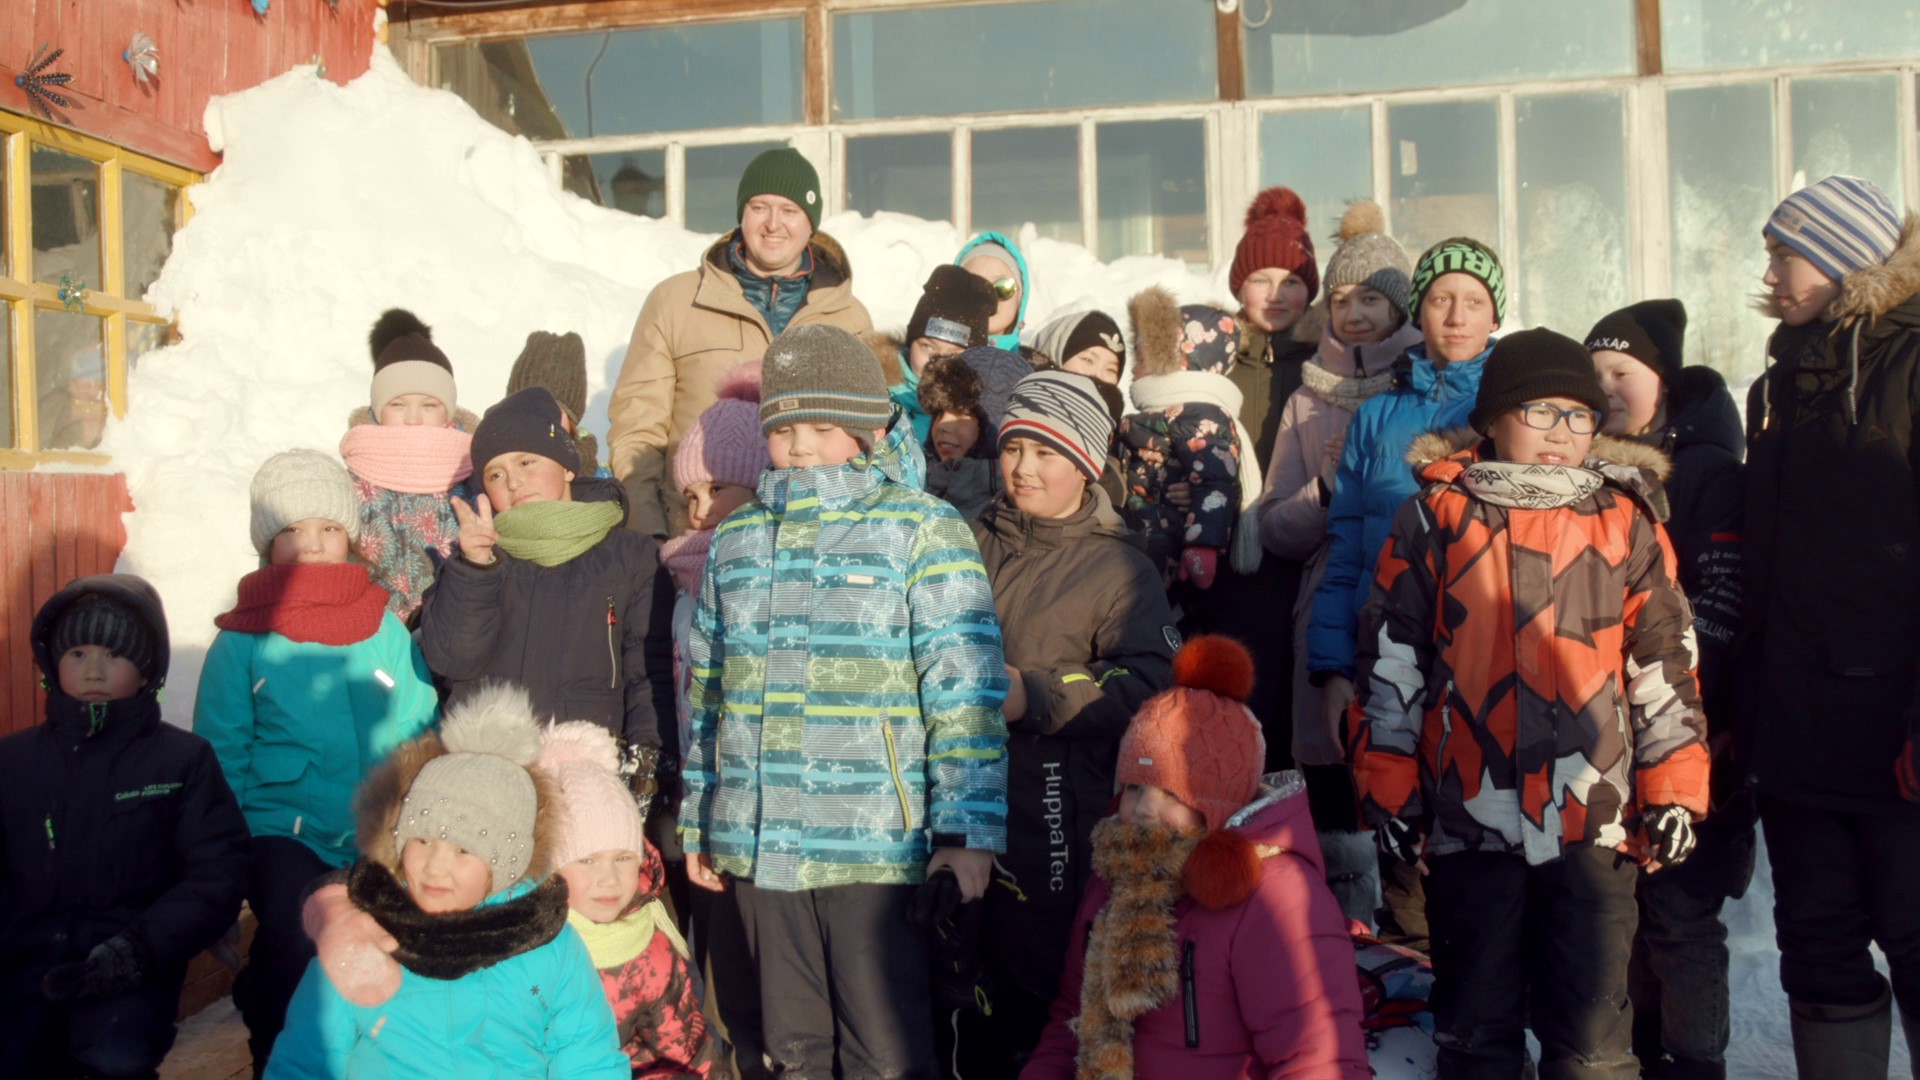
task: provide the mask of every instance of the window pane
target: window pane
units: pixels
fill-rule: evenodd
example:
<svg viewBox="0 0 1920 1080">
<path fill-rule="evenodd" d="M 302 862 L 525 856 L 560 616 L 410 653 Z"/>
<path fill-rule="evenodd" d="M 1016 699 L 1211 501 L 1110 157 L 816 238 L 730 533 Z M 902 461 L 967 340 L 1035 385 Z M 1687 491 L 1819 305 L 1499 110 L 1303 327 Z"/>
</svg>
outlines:
<svg viewBox="0 0 1920 1080">
<path fill-rule="evenodd" d="M 1101 124 L 1096 133 L 1098 192 L 1098 257 L 1106 261 L 1129 255 L 1165 255 L 1204 271 L 1209 263 L 1205 130 L 1201 119 L 1173 119 Z"/>
<path fill-rule="evenodd" d="M 725 233 L 739 225 L 737 194 L 740 179 L 747 166 L 759 153 L 786 144 L 775 142 L 755 142 L 720 146 L 688 147 L 684 153 L 685 188 L 685 227 L 690 231 L 708 233 Z"/>
<path fill-rule="evenodd" d="M 1391 226 L 1394 234 L 1415 258 L 1430 245 L 1453 236 L 1467 236 L 1502 250 L 1498 199 L 1497 112 L 1493 100 L 1395 106 L 1388 113 L 1391 148 Z"/>
<path fill-rule="evenodd" d="M 1690 362 L 1712 364 L 1733 381 L 1758 372 L 1763 366 L 1767 322 L 1750 311 L 1750 300 L 1765 269 L 1761 229 L 1775 203 L 1772 86 L 1764 82 L 1669 91 L 1667 96 L 1672 244 L 1672 282 L 1689 313 L 1685 350 Z"/>
<path fill-rule="evenodd" d="M 1662 0 L 1660 7 L 1663 66 L 1670 71 L 1774 66 L 1811 62 L 1889 58 L 1904 59 L 1920 54 L 1920 11 L 1911 0 L 1822 0 Z"/>
<path fill-rule="evenodd" d="M 100 286 L 98 167 L 94 161 L 36 144 L 31 148 L 32 236 L 34 247 L 34 274 L 37 281 L 56 284 L 68 273 L 83 281 L 90 290 Z"/>
<path fill-rule="evenodd" d="M 0 302 L 0 449 L 17 448 L 13 397 L 14 387 L 12 305 Z"/>
<path fill-rule="evenodd" d="M 130 373 L 136 369 L 144 355 L 172 343 L 172 328 L 169 324 L 140 322 L 130 319 L 126 323 L 126 342 L 127 368 Z"/>
<path fill-rule="evenodd" d="M 1275 0 L 1273 16 L 1261 27 L 1244 33 L 1247 93 L 1251 96 L 1286 96 L 1515 81 L 1526 79 L 1634 74 L 1636 67 L 1632 0 L 1582 0 L 1578 3 L 1543 3 L 1538 0 L 1407 0 L 1394 4 L 1349 0 Z M 1269 10 L 1260 0 L 1242 0 L 1250 19 Z"/>
<path fill-rule="evenodd" d="M 984 112 L 1019 111 L 1210 99 L 1217 95 L 1217 49 L 1212 5 L 1197 3 L 1171 4 L 1166 0 L 1032 0 L 1028 2 L 953 6 L 834 16 L 833 119 L 842 120 Z M 948 62 L 929 69 L 928 60 Z"/>
<path fill-rule="evenodd" d="M 122 201 L 123 211 L 125 296 L 140 300 L 148 287 L 158 276 L 170 252 L 172 239 L 178 220 L 179 188 L 132 172 L 123 172 Z"/>
<path fill-rule="evenodd" d="M 1529 326 L 1549 326 L 1571 337 L 1581 337 L 1601 317 L 1632 299 L 1629 280 L 1624 116 L 1621 96 L 1613 93 L 1532 96 L 1516 100 L 1517 196 L 1519 200 L 1518 314 Z"/>
<path fill-rule="evenodd" d="M 909 214 L 930 221 L 946 221 L 952 219 L 952 137 L 942 134 L 849 137 L 845 143 L 846 209 L 865 214 L 887 211 Z"/>
<path fill-rule="evenodd" d="M 440 85 L 468 101 L 483 117 L 507 131 L 540 140 L 800 122 L 802 118 L 803 53 L 801 20 L 796 17 L 455 43 L 438 46 L 434 52 Z"/>
<path fill-rule="evenodd" d="M 34 326 L 40 448 L 50 450 L 91 448 L 99 443 L 108 413 L 107 377 L 104 359 L 103 318 L 56 309 L 35 309 Z"/>
<path fill-rule="evenodd" d="M 1040 237 L 1084 243 L 1079 200 L 1078 131 L 1074 126 L 975 131 L 971 138 L 971 232 L 992 231 L 1016 235 L 1022 223 L 1033 222 Z"/>
<path fill-rule="evenodd" d="M 662 219 L 666 213 L 665 181 L 666 167 L 666 150 L 659 149 L 572 156 L 563 158 L 563 186 L 569 191 L 591 202 L 639 216 Z"/>
<path fill-rule="evenodd" d="M 1373 196 L 1370 109 L 1362 107 L 1306 112 L 1269 113 L 1262 117 L 1260 131 L 1261 188 L 1284 184 L 1297 192 L 1307 205 L 1309 229 L 1322 270 L 1336 246 L 1331 239 L 1348 202 Z"/>
<path fill-rule="evenodd" d="M 1790 84 L 1793 147 L 1794 189 L 1837 173 L 1870 179 L 1900 205 L 1899 132 L 1896 76 L 1889 74 L 1825 78 L 1796 78 Z"/>
</svg>

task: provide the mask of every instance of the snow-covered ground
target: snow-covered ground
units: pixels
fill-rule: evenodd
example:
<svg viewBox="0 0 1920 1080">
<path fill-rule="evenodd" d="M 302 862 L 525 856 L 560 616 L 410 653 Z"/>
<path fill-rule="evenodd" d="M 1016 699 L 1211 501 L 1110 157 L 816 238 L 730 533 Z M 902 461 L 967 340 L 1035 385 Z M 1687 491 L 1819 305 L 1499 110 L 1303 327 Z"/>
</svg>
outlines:
<svg viewBox="0 0 1920 1080">
<path fill-rule="evenodd" d="M 214 615 L 230 605 L 238 578 L 257 565 L 247 539 L 247 486 L 259 462 L 291 447 L 336 448 L 349 410 L 365 403 L 370 370 L 364 336 L 377 313 L 390 306 L 408 306 L 426 320 L 455 365 L 463 404 L 477 412 L 496 399 L 529 330 L 577 330 L 587 342 L 591 395 L 587 428 L 604 434 L 607 390 L 617 373 L 634 317 L 654 283 L 694 264 L 711 238 L 594 206 L 560 191 L 531 146 L 486 124 L 454 95 L 419 87 L 379 47 L 370 73 L 342 88 L 301 69 L 210 105 L 206 123 L 224 164 L 190 194 L 196 211 L 148 299 L 179 315 L 182 343 L 143 357 L 130 377 L 131 410 L 109 429 L 104 447 L 126 473 L 136 505 L 121 568 L 153 579 L 168 607 L 175 649 L 167 718 L 186 725 Z M 855 268 L 854 288 L 882 329 L 904 325 L 930 267 L 951 258 L 963 240 L 950 225 L 884 214 L 831 216 L 822 226 L 844 244 Z M 1730 1076 L 1787 1078 L 1792 1072 L 1764 866 L 1750 894 L 1731 909 L 1736 1006 Z M 1170 259 L 1134 258 L 1104 265 L 1078 245 L 1036 240 L 1021 237 L 1035 270 L 1030 329 L 1064 307 L 1096 304 L 1121 315 L 1128 295 L 1149 284 L 1165 284 L 1185 300 L 1225 299 L 1225 267 L 1202 279 Z M 1376 1055 L 1383 1077 L 1430 1073 L 1412 1063 L 1403 1032 Z M 1904 1045 L 1896 1045 L 1897 1075 L 1909 1076 Z"/>
</svg>

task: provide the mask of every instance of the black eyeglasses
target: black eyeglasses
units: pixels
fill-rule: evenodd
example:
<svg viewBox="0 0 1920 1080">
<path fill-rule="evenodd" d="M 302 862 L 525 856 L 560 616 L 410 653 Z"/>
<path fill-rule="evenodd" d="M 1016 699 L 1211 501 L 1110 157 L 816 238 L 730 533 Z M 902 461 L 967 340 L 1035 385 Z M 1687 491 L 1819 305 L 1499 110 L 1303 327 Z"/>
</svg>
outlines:
<svg viewBox="0 0 1920 1080">
<path fill-rule="evenodd" d="M 1577 435 L 1590 435 L 1596 432 L 1601 422 L 1602 414 L 1590 408 L 1582 407 L 1562 409 L 1545 402 L 1527 402 L 1519 406 L 1522 420 L 1528 426 L 1537 430 L 1550 431 L 1564 418 L 1571 433 Z"/>
<path fill-rule="evenodd" d="M 1002 301 L 1012 298 L 1018 289 L 1018 281 L 1012 277 L 1001 277 L 991 281 L 990 286 L 995 296 Z"/>
</svg>

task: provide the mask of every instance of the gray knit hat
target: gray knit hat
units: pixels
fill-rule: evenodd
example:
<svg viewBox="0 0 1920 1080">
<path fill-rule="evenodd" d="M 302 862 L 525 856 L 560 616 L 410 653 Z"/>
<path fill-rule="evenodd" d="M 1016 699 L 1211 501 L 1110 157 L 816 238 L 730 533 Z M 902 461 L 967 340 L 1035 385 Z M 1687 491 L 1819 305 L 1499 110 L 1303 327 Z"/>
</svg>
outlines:
<svg viewBox="0 0 1920 1080">
<path fill-rule="evenodd" d="M 327 454 L 309 449 L 295 449 L 270 457 L 255 474 L 250 487 L 251 538 L 258 553 L 265 557 L 275 536 L 290 524 L 313 517 L 339 523 L 346 528 L 350 539 L 358 540 L 361 513 L 351 477 L 343 465 Z"/>
<path fill-rule="evenodd" d="M 488 862 L 492 871 L 491 895 L 509 887 L 534 868 L 535 832 L 541 801 L 531 769 L 537 763 L 542 743 L 528 691 L 511 683 L 489 683 L 448 708 L 437 737 L 446 752 L 428 761 L 420 770 L 403 799 L 392 837 L 396 853 L 403 850 L 409 838 L 445 839 Z"/>
<path fill-rule="evenodd" d="M 1400 244 L 1386 233 L 1384 217 L 1378 204 L 1370 200 L 1359 200 L 1349 204 L 1341 219 L 1337 235 L 1338 247 L 1329 260 L 1323 280 L 1328 296 L 1342 286 L 1363 285 L 1384 295 L 1403 318 L 1408 314 L 1408 295 L 1411 287 L 1412 261 Z"/>
<path fill-rule="evenodd" d="M 819 323 L 788 327 L 768 344 L 763 363 L 760 414 L 763 435 L 778 427 L 798 423 L 828 423 L 838 425 L 863 443 L 870 441 L 872 431 L 885 427 L 891 416 L 891 403 L 885 381 L 872 351 L 851 332 Z"/>
<path fill-rule="evenodd" d="M 48 643 L 52 654 L 57 658 L 74 648 L 87 645 L 100 646 L 135 665 L 147 680 L 154 678 L 156 653 L 154 637 L 141 614 L 105 593 L 88 592 L 82 594 L 62 611 L 54 625 Z"/>
<path fill-rule="evenodd" d="M 1098 389 L 1102 385 L 1083 375 L 1058 370 L 1044 370 L 1027 375 L 1013 388 L 997 435 L 1002 445 L 1016 436 L 1037 439 L 1065 455 L 1095 483 L 1102 475 L 1115 426 L 1108 407 Z"/>
<path fill-rule="evenodd" d="M 583 341 L 578 333 L 570 331 L 560 335 L 537 329 L 530 333 L 511 371 L 504 395 L 508 397 L 531 386 L 543 387 L 550 392 L 577 426 L 584 413 L 588 394 L 586 360 Z"/>
</svg>

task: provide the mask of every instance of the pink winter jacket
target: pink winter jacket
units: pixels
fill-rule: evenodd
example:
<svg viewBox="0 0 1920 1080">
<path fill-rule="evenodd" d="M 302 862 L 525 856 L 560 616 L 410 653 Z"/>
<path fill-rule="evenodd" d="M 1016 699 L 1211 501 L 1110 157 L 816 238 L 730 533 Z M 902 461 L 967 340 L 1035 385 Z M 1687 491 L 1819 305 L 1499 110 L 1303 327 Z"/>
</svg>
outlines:
<svg viewBox="0 0 1920 1080">
<path fill-rule="evenodd" d="M 1261 875 L 1250 896 L 1241 903 L 1215 911 L 1184 895 L 1175 905 L 1178 954 L 1184 958 L 1181 993 L 1134 1022 L 1134 1076 L 1183 1080 L 1366 1080 L 1372 1075 L 1361 1029 L 1362 1009 L 1355 958 L 1345 919 L 1324 880 L 1324 866 L 1299 772 L 1269 775 L 1258 798 L 1226 824 L 1261 847 Z M 1020 1080 L 1072 1080 L 1076 1075 L 1077 1038 L 1068 1025 L 1079 1013 L 1088 930 L 1110 894 L 1107 882 L 1095 875 L 1081 905 L 1058 998 L 1034 1056 L 1022 1072 Z M 1197 1046 L 1188 1047 L 1187 1005 L 1192 1004 Z"/>
</svg>

